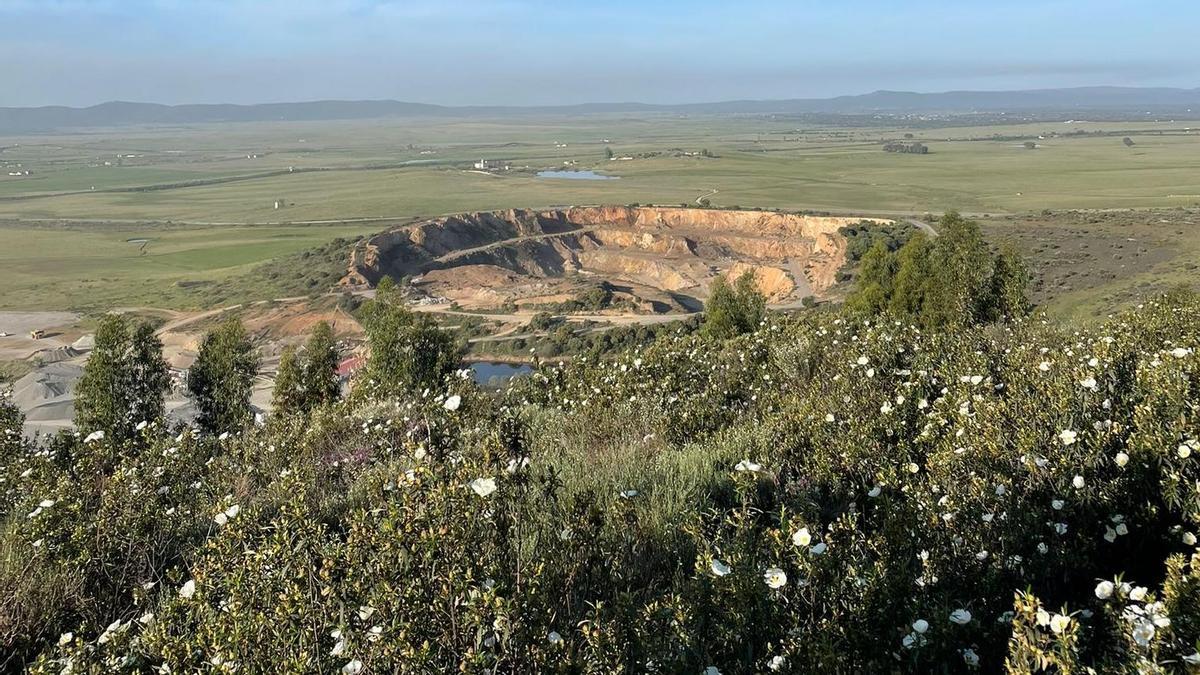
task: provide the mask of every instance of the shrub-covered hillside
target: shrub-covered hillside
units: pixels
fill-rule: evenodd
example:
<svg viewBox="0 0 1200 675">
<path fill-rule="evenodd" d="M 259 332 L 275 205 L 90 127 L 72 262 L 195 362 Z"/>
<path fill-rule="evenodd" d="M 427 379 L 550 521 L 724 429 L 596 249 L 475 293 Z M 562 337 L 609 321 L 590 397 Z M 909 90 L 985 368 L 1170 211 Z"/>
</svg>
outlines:
<svg viewBox="0 0 1200 675">
<path fill-rule="evenodd" d="M 348 399 L 302 406 L 233 428 L 167 429 L 160 422 L 108 416 L 109 430 L 88 428 L 34 444 L 21 440 L 18 415 L 4 407 L 0 470 L 0 639 L 5 669 L 37 672 L 603 673 L 912 672 L 1186 672 L 1200 664 L 1200 444 L 1200 299 L 1183 295 L 1160 299 L 1091 331 L 1052 326 L 1037 317 L 1005 325 L 919 329 L 903 321 L 838 314 L 770 315 L 754 330 L 725 340 L 702 335 L 664 335 L 645 349 L 542 370 L 498 395 L 487 394 L 436 358 L 378 361 Z M 373 344 L 446 350 L 416 318 L 379 307 L 370 320 Z M 301 381 L 320 358 L 311 344 L 294 366 Z M 212 363 L 238 363 L 213 347 Z M 205 400 L 226 401 L 236 386 Z"/>
</svg>

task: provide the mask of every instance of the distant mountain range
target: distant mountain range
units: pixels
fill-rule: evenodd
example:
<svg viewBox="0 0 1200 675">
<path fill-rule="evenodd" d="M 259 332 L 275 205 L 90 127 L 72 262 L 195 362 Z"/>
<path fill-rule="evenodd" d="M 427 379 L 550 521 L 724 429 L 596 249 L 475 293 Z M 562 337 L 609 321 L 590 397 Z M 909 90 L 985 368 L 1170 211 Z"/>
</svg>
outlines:
<svg viewBox="0 0 1200 675">
<path fill-rule="evenodd" d="M 957 91 L 937 93 L 878 91 L 869 94 L 821 99 L 748 100 L 687 104 L 601 103 L 558 106 L 446 106 L 386 100 L 372 101 L 323 101 L 245 105 L 215 104 L 162 105 L 146 103 L 110 102 L 84 108 L 56 106 L 25 108 L 0 108 L 0 133 L 41 132 L 68 128 L 190 124 L 220 122 L 303 121 L 414 117 L 467 117 L 650 112 L 706 114 L 858 114 L 881 113 L 895 114 L 1051 111 L 1055 112 L 1166 109 L 1185 111 L 1192 106 L 1200 114 L 1200 89 L 1115 87 L 1086 87 L 1015 91 Z"/>
</svg>

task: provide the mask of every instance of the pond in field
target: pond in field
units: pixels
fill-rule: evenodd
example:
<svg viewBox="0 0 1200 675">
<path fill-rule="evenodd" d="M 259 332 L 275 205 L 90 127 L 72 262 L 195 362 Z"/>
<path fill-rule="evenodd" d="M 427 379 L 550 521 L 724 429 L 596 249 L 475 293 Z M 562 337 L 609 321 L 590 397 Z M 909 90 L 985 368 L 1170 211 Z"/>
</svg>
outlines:
<svg viewBox="0 0 1200 675">
<path fill-rule="evenodd" d="M 614 180 L 620 177 L 599 174 L 590 170 L 567 171 L 561 170 L 547 170 L 537 172 L 537 177 L 541 178 L 558 179 L 583 180 Z"/>
<path fill-rule="evenodd" d="M 526 364 L 516 364 L 500 362 L 474 362 L 469 364 L 474 380 L 481 385 L 501 386 L 512 378 L 532 372 L 532 367 Z"/>
</svg>

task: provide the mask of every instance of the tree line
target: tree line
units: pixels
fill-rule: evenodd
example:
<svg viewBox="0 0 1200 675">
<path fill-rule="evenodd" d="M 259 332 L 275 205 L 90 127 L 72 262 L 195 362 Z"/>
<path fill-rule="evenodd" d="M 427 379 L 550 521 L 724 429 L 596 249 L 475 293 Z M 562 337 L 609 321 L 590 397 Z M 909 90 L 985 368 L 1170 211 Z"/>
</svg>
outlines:
<svg viewBox="0 0 1200 675">
<path fill-rule="evenodd" d="M 1010 245 L 1003 245 L 994 253 L 983 239 L 978 224 L 950 211 L 939 222 L 939 236 L 932 239 L 920 232 L 913 234 L 904 245 L 892 252 L 883 241 L 876 242 L 862 259 L 854 290 L 846 300 L 847 310 L 862 314 L 888 313 L 913 318 L 926 327 L 957 325 L 979 325 L 1026 315 L 1031 308 L 1027 296 L 1030 274 L 1020 254 Z"/>
<path fill-rule="evenodd" d="M 82 432 L 101 432 L 118 442 L 135 439 L 139 425 L 163 421 L 166 412 L 164 400 L 173 382 L 162 352 L 162 344 L 150 324 L 135 322 L 125 315 L 105 315 L 97 329 L 95 345 L 76 389 L 74 426 Z M 408 310 L 393 283 L 387 278 L 380 285 L 376 298 L 363 307 L 363 322 L 371 352 L 362 379 L 372 395 L 387 397 L 430 386 L 455 369 L 463 356 L 463 345 L 425 315 Z M 186 390 L 196 407 L 195 424 L 203 433 L 214 435 L 238 432 L 256 419 L 250 397 L 261 365 L 254 341 L 239 320 L 232 317 L 204 336 L 195 361 L 187 372 Z M 319 322 L 301 349 L 291 345 L 282 352 L 272 394 L 273 416 L 282 419 L 305 415 L 339 400 L 342 388 L 337 372 L 340 357 L 333 330 L 327 322 Z"/>
</svg>

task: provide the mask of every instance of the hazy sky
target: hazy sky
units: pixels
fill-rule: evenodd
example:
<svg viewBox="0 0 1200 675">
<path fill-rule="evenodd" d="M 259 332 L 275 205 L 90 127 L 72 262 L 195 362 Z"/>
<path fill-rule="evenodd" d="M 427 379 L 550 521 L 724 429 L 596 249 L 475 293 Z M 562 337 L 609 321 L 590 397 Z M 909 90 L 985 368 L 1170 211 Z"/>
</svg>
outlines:
<svg viewBox="0 0 1200 675">
<path fill-rule="evenodd" d="M 393 99 L 448 104 L 539 104 L 622 101 L 693 102 L 748 98 L 818 97 L 890 89 L 926 91 L 1101 85 L 1200 86 L 1200 49 L 1195 47 L 1200 8 L 1197 0 L 959 0 L 951 2 L 892 0 L 742 0 L 685 2 L 677 0 L 21 0 L 0 0 L 0 106 L 87 105 L 110 100 L 244 103 L 322 99 Z"/>
</svg>

